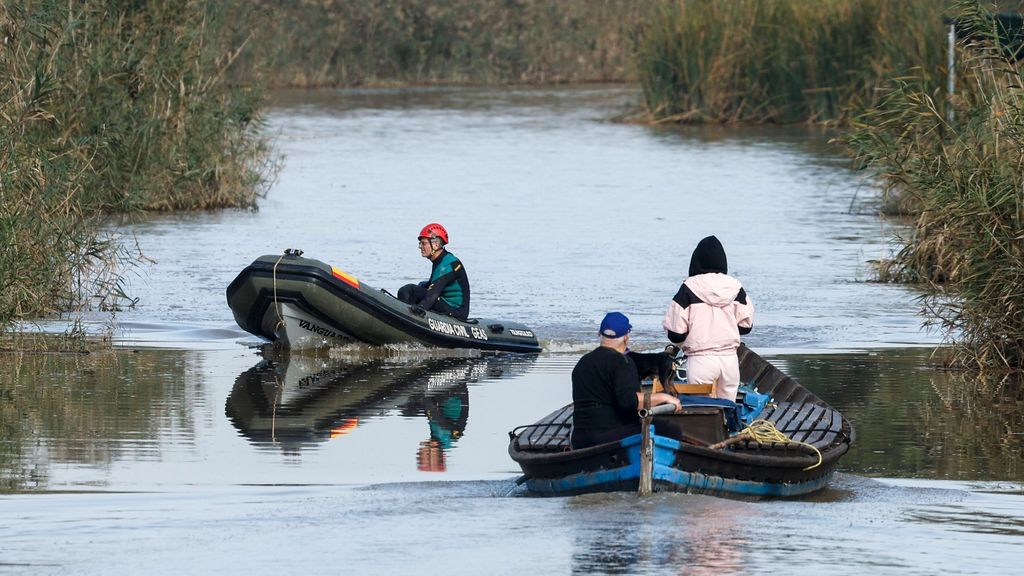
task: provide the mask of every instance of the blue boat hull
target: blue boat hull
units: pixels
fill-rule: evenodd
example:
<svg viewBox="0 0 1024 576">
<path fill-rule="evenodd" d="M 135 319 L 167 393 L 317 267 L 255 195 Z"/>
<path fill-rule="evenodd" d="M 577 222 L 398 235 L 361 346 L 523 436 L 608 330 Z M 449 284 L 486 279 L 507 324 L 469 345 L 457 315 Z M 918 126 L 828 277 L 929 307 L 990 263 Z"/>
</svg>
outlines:
<svg viewBox="0 0 1024 576">
<path fill-rule="evenodd" d="M 655 492 L 672 492 L 759 499 L 794 497 L 811 493 L 826 487 L 833 474 L 832 468 L 815 478 L 792 482 L 779 482 L 740 480 L 677 468 L 680 459 L 687 457 L 681 452 L 682 444 L 674 439 L 653 435 L 654 441 L 652 483 Z M 619 446 L 625 453 L 628 460 L 620 467 L 583 472 L 550 478 L 539 478 L 527 477 L 525 483 L 529 491 L 539 495 L 562 496 L 599 492 L 638 491 L 641 468 L 640 461 L 642 434 L 636 434 L 620 441 Z"/>
</svg>

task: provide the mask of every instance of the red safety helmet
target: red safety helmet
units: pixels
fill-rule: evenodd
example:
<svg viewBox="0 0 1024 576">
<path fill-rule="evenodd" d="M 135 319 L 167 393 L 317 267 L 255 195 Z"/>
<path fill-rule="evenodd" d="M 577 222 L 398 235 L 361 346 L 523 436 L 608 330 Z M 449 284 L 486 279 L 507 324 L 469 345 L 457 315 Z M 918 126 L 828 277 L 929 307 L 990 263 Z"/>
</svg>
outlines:
<svg viewBox="0 0 1024 576">
<path fill-rule="evenodd" d="M 423 228 L 419 234 L 418 239 L 427 238 L 439 238 L 444 244 L 448 244 L 448 234 L 445 228 L 440 223 L 430 223 Z"/>
</svg>

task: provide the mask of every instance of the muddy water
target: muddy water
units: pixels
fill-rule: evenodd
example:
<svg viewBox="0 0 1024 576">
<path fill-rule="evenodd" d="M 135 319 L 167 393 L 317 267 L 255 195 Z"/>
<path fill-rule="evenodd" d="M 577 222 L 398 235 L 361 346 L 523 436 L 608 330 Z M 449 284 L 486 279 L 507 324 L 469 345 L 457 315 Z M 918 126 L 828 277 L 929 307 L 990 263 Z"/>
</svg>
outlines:
<svg viewBox="0 0 1024 576">
<path fill-rule="evenodd" d="M 152 262 L 131 284 L 139 306 L 116 314 L 115 351 L 85 355 L 3 355 L 0 366 L 0 574 L 308 573 L 330 569 L 387 574 L 673 573 L 1016 573 L 1024 533 L 1024 402 L 1019 381 L 973 380 L 936 370 L 930 351 L 938 336 L 921 332 L 912 291 L 864 282 L 867 261 L 885 253 L 888 230 L 870 211 L 870 199 L 821 134 L 799 130 L 665 130 L 605 122 L 634 96 L 627 88 L 530 91 L 455 90 L 311 92 L 279 95 L 269 125 L 284 159 L 280 177 L 258 211 L 172 216 L 124 226 Z M 709 233 L 719 235 L 758 309 L 748 344 L 846 414 L 857 428 L 857 440 L 829 489 L 801 500 L 752 503 L 698 496 L 660 495 L 640 501 L 628 494 L 542 499 L 526 497 L 512 482 L 519 472 L 507 454 L 507 432 L 570 400 L 569 374 L 604 310 L 621 309 L 633 316 L 638 342 L 658 346 L 660 313 L 684 273 L 692 245 Z M 349 347 L 321 357 L 261 357 L 253 339 L 235 328 L 222 291 L 237 271 L 257 255 L 295 247 L 389 290 L 428 273 L 413 244 L 420 225 L 442 220 L 472 277 L 474 314 L 524 321 L 541 333 L 546 352 L 533 358 Z"/>
</svg>

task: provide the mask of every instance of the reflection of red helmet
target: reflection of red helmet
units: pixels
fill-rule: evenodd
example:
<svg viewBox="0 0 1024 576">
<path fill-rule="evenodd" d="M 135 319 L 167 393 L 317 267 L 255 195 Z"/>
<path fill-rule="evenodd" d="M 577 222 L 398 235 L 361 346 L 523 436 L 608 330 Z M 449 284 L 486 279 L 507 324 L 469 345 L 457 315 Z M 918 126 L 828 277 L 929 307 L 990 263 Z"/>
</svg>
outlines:
<svg viewBox="0 0 1024 576">
<path fill-rule="evenodd" d="M 448 244 L 448 234 L 445 228 L 440 223 L 430 223 L 423 228 L 417 238 L 431 238 L 438 237 L 444 244 Z"/>
</svg>

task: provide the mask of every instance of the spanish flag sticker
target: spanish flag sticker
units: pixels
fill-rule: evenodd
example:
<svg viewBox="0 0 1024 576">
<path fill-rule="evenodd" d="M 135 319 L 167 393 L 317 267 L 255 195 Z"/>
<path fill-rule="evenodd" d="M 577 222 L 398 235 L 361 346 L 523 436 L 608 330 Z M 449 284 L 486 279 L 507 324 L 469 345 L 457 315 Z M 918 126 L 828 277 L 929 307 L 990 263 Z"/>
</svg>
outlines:
<svg viewBox="0 0 1024 576">
<path fill-rule="evenodd" d="M 332 265 L 332 274 L 337 278 L 356 288 L 359 288 L 359 281 L 355 277 L 351 275 L 346 273 L 340 269 Z"/>
</svg>

